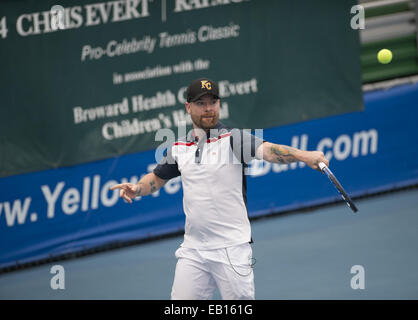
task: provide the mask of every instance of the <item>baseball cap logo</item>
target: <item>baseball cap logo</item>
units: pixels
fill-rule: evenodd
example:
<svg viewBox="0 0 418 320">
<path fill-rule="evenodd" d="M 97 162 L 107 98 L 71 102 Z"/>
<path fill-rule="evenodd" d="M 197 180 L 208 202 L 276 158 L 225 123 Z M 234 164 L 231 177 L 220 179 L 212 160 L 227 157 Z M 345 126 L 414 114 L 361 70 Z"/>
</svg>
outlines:
<svg viewBox="0 0 418 320">
<path fill-rule="evenodd" d="M 211 84 L 208 80 L 202 80 L 201 83 L 201 89 L 207 88 L 205 89 L 210 90 L 212 89 Z"/>
</svg>

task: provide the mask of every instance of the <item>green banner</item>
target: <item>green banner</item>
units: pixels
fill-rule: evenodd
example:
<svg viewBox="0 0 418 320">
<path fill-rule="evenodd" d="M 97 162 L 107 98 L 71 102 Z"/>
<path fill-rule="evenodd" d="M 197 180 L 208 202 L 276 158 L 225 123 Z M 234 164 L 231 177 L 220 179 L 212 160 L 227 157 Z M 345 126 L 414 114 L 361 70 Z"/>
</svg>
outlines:
<svg viewBox="0 0 418 320">
<path fill-rule="evenodd" d="M 158 129 L 169 128 L 176 131 L 180 123 L 191 123 L 184 107 L 186 87 L 193 79 L 204 76 L 219 82 L 222 99 L 220 119 L 229 126 L 243 128 L 265 128 L 293 123 L 310 119 L 363 109 L 358 31 L 350 29 L 350 9 L 357 1 L 313 0 L 193 0 L 47 1 L 1 1 L 0 14 L 1 107 L 0 112 L 0 177 L 82 163 L 155 148 L 162 142 L 154 140 Z"/>
</svg>

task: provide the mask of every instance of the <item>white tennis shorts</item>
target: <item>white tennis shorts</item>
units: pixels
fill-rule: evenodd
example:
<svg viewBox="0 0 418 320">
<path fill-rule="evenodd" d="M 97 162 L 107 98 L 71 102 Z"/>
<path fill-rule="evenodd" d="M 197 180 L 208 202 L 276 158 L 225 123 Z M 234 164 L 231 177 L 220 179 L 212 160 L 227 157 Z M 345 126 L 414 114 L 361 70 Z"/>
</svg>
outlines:
<svg viewBox="0 0 418 320">
<path fill-rule="evenodd" d="M 171 300 L 203 300 L 212 299 L 214 291 L 218 287 L 223 300 L 250 300 L 254 299 L 254 278 L 252 262 L 252 249 L 250 243 L 245 243 L 237 246 L 212 250 L 200 250 L 180 247 L 175 254 L 178 259 L 171 295 Z"/>
</svg>

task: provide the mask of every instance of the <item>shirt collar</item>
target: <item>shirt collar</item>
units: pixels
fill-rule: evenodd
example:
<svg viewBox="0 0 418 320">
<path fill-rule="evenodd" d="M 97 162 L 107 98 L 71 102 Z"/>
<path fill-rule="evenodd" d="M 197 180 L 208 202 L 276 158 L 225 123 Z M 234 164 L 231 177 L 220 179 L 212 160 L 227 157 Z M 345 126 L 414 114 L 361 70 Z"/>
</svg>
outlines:
<svg viewBox="0 0 418 320">
<path fill-rule="evenodd" d="M 213 129 L 215 130 L 209 130 L 210 138 L 219 136 L 219 131 L 222 129 L 226 128 L 226 126 L 222 123 L 219 120 L 218 122 Z M 187 139 L 188 141 L 197 142 L 195 132 L 195 131 L 193 128 L 188 134 Z M 218 134 L 216 134 L 217 132 Z"/>
</svg>

